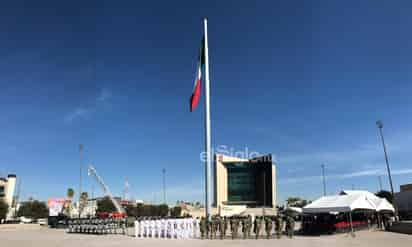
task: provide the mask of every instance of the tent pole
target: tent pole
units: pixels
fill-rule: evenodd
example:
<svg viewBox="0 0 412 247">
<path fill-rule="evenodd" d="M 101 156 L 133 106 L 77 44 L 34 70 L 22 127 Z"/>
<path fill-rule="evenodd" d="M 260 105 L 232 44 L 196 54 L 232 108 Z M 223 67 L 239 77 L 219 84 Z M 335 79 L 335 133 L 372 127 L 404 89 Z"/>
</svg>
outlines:
<svg viewBox="0 0 412 247">
<path fill-rule="evenodd" d="M 350 221 L 351 231 L 352 236 L 354 236 L 353 222 L 352 219 L 352 211 L 350 211 L 349 214 Z"/>
</svg>

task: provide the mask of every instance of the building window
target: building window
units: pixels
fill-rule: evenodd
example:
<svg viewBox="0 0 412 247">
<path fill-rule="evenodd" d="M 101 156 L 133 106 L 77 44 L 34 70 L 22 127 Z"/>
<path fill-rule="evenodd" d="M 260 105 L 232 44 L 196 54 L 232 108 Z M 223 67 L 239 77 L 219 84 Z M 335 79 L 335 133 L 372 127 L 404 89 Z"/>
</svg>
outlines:
<svg viewBox="0 0 412 247">
<path fill-rule="evenodd" d="M 4 186 L 0 186 L 0 197 L 4 197 L 5 195 L 5 190 Z"/>
</svg>

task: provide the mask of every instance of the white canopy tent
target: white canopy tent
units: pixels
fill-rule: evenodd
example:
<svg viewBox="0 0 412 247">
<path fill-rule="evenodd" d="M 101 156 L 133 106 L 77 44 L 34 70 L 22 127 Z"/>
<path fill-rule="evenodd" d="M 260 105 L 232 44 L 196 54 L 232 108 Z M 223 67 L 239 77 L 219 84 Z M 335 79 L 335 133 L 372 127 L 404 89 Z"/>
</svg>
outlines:
<svg viewBox="0 0 412 247">
<path fill-rule="evenodd" d="M 384 211 L 388 211 L 395 212 L 393 205 L 389 203 L 386 199 L 378 197 L 372 193 L 367 191 L 355 191 L 345 190 L 340 193 L 340 195 L 332 196 L 326 196 L 322 197 L 308 205 L 303 208 L 303 213 L 319 213 L 342 212 L 349 212 L 355 210 L 371 210 L 380 212 Z"/>
<path fill-rule="evenodd" d="M 385 199 L 384 198 L 380 198 L 380 200 L 377 204 L 377 206 L 376 211 L 381 212 L 386 212 L 384 211 L 391 212 L 395 212 L 395 209 L 392 204 Z"/>
<path fill-rule="evenodd" d="M 365 196 L 374 203 L 375 207 L 375 211 L 380 212 L 395 212 L 395 210 L 392 204 L 390 203 L 384 198 L 377 197 L 376 195 L 372 193 L 367 191 L 357 190 L 346 190 L 339 193 L 342 195 L 354 195 Z"/>
<path fill-rule="evenodd" d="M 343 213 L 348 213 L 350 220 L 352 232 L 353 232 L 352 221 L 352 211 L 357 210 L 369 210 L 379 212 L 395 212 L 394 208 L 386 199 L 380 198 L 373 194 L 367 191 L 342 191 L 340 195 L 332 196 L 326 196 L 322 197 L 308 205 L 303 208 L 303 213 L 311 214 L 322 213 L 334 213 L 338 212 Z"/>
<path fill-rule="evenodd" d="M 324 196 L 308 205 L 303 208 L 303 213 L 321 213 L 342 212 L 350 212 L 357 209 L 374 210 L 376 207 L 374 203 L 365 196 L 353 195 L 340 195 L 336 196 Z"/>
</svg>

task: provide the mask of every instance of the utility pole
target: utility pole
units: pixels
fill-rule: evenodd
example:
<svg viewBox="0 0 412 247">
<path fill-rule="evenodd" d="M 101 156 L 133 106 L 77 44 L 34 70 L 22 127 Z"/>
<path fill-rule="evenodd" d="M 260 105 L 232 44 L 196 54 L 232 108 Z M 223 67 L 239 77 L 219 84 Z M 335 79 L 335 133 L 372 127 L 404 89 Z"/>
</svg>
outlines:
<svg viewBox="0 0 412 247">
<path fill-rule="evenodd" d="M 128 196 L 129 186 L 128 179 L 126 176 L 125 181 L 123 199 L 124 200 L 126 201 Z"/>
<path fill-rule="evenodd" d="M 21 190 L 21 179 L 19 179 L 18 183 L 16 196 L 14 202 L 14 217 L 17 217 L 17 209 L 19 202 Z"/>
<path fill-rule="evenodd" d="M 326 195 L 326 187 L 325 172 L 325 166 L 323 163 L 321 166 L 322 170 L 323 186 L 323 193 L 325 197 Z"/>
<path fill-rule="evenodd" d="M 166 169 L 164 168 L 162 169 L 163 183 L 163 203 L 166 204 L 166 176 L 165 178 L 166 174 Z"/>
<path fill-rule="evenodd" d="M 79 198 L 78 203 L 79 219 L 80 217 L 80 205 L 82 190 L 82 174 L 83 158 L 83 144 L 80 144 L 79 147 L 80 162 L 79 177 Z"/>
</svg>

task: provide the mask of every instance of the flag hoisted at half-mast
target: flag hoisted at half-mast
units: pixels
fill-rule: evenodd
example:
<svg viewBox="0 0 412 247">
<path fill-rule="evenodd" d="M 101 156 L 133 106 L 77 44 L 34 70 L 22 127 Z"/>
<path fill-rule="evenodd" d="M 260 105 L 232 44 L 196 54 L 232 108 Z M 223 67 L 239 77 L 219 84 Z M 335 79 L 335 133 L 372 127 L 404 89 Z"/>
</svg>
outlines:
<svg viewBox="0 0 412 247">
<path fill-rule="evenodd" d="M 205 62 L 204 49 L 204 38 L 203 36 L 200 46 L 198 58 L 197 67 L 197 73 L 191 97 L 190 98 L 190 109 L 191 113 L 194 110 L 197 105 L 199 101 L 201 90 L 202 70 L 204 66 Z"/>
<path fill-rule="evenodd" d="M 202 39 L 199 51 L 198 61 L 197 68 L 197 75 L 194 86 L 192 94 L 190 98 L 190 111 L 193 111 L 198 104 L 201 92 L 202 69 L 204 66 L 204 105 L 205 109 L 204 113 L 205 115 L 204 119 L 205 123 L 205 149 L 206 153 L 205 168 L 205 194 L 206 216 L 211 220 L 211 169 L 212 165 L 211 161 L 212 157 L 211 148 L 211 132 L 210 109 L 210 96 L 209 73 L 208 50 L 208 39 L 207 24 L 207 20 L 205 17 L 204 22 L 204 35 Z"/>
</svg>

